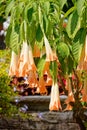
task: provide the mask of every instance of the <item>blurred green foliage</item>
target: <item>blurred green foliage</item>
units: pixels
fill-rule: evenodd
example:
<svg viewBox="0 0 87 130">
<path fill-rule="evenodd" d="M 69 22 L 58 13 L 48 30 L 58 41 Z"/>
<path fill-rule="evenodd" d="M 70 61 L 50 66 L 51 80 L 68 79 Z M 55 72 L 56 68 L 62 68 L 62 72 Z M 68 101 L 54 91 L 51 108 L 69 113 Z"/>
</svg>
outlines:
<svg viewBox="0 0 87 130">
<path fill-rule="evenodd" d="M 8 50 L 0 50 L 0 115 L 8 115 L 8 116 L 12 115 L 12 114 L 17 112 L 17 110 L 16 106 L 14 106 L 10 103 L 11 99 L 12 96 L 16 96 L 15 95 L 12 88 L 9 86 L 10 81 L 10 77 L 8 76 L 8 72 L 10 57 L 10 51 Z"/>
</svg>

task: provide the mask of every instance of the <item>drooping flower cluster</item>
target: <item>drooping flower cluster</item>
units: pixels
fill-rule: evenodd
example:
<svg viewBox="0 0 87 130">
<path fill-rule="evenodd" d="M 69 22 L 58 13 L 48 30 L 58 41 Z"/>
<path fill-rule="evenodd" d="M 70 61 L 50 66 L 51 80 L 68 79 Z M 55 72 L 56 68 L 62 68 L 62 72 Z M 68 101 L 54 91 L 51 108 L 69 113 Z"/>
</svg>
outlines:
<svg viewBox="0 0 87 130">
<path fill-rule="evenodd" d="M 59 96 L 59 90 L 57 82 L 55 84 L 53 81 L 52 77 L 50 73 L 50 62 L 56 61 L 58 64 L 58 58 L 55 52 L 53 52 L 53 51 L 46 36 L 44 34 L 44 39 L 45 49 L 44 53 L 46 54 L 46 58 L 44 67 L 43 71 L 43 75 L 41 76 L 38 75 L 37 68 L 34 61 L 34 57 L 38 57 L 42 56 L 42 50 L 41 52 L 39 48 L 36 43 L 34 46 L 34 47 L 33 51 L 31 45 L 26 42 L 28 41 L 24 41 L 22 45 L 22 47 L 20 53 L 21 54 L 16 54 L 13 50 L 12 53 L 11 62 L 9 72 L 9 76 L 23 77 L 27 77 L 25 81 L 26 84 L 28 84 L 28 87 L 31 88 L 36 88 L 36 92 L 42 94 L 47 94 L 47 88 L 45 87 L 50 86 L 51 86 L 51 99 L 49 109 L 52 110 L 57 110 L 61 109 L 61 106 Z"/>
</svg>

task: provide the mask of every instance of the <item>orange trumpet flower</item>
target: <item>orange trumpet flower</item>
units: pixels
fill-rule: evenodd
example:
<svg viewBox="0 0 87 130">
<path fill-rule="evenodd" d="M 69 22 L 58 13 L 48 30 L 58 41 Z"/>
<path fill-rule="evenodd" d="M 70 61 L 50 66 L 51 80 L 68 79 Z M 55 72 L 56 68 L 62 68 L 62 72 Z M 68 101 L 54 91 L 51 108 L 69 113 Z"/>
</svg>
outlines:
<svg viewBox="0 0 87 130">
<path fill-rule="evenodd" d="M 37 44 L 34 44 L 34 48 L 33 55 L 35 57 L 40 57 L 40 50 Z"/>
<path fill-rule="evenodd" d="M 82 98 L 81 101 L 86 102 L 87 102 L 87 79 L 84 80 L 84 85 L 82 94 Z"/>
<path fill-rule="evenodd" d="M 28 42 L 23 42 L 22 48 L 20 56 L 19 65 L 19 76 L 23 77 L 26 76 L 27 76 L 28 67 L 29 61 L 29 47 L 27 43 Z"/>
<path fill-rule="evenodd" d="M 28 76 L 27 83 L 28 83 L 30 88 L 37 88 L 39 83 L 38 82 L 37 77 L 37 73 L 31 70 L 30 70 L 28 74 Z"/>
<path fill-rule="evenodd" d="M 19 55 L 18 55 L 13 51 L 12 50 L 11 60 L 9 72 L 9 76 L 18 76 L 18 65 Z"/>
<path fill-rule="evenodd" d="M 67 104 L 67 108 L 66 106 L 65 110 L 72 110 L 72 106 L 68 103 L 73 102 L 75 102 L 74 96 L 72 90 L 71 83 L 69 77 L 67 77 L 67 83 L 68 87 L 67 85 L 68 91 L 68 97 L 65 101 L 65 104 Z"/>
<path fill-rule="evenodd" d="M 46 51 L 46 61 L 51 61 L 58 60 L 58 58 L 55 52 L 53 52 L 50 45 L 48 40 L 44 34 L 44 40 Z"/>
<path fill-rule="evenodd" d="M 53 82 L 51 90 L 51 97 L 49 107 L 50 111 L 52 111 L 55 110 L 53 111 L 62 110 L 61 103 L 60 103 L 59 90 L 58 84 Z"/>
<path fill-rule="evenodd" d="M 30 43 L 29 46 L 29 59 L 28 70 L 36 71 L 37 69 L 35 64 L 34 61 L 32 50 Z"/>
<path fill-rule="evenodd" d="M 52 86 L 52 79 L 49 68 L 50 64 L 50 63 L 51 62 L 47 61 L 46 60 L 43 72 L 43 75 L 46 77 L 45 82 L 45 86 Z"/>
<path fill-rule="evenodd" d="M 23 76 L 28 76 L 28 74 L 30 70 L 35 71 L 36 71 L 36 66 L 35 66 L 33 57 L 32 50 L 31 46 L 26 43 L 28 42 L 23 42 L 22 50 L 20 56 L 19 69 L 19 76 L 25 77 Z"/>
<path fill-rule="evenodd" d="M 45 81 L 43 77 L 40 77 L 39 80 L 39 93 L 42 94 L 46 94 L 47 96 L 47 90 L 45 85 Z"/>
<path fill-rule="evenodd" d="M 83 70 L 87 71 L 87 34 L 86 37 L 84 48 L 83 46 L 82 50 L 79 63 L 77 67 L 77 70 Z"/>
</svg>

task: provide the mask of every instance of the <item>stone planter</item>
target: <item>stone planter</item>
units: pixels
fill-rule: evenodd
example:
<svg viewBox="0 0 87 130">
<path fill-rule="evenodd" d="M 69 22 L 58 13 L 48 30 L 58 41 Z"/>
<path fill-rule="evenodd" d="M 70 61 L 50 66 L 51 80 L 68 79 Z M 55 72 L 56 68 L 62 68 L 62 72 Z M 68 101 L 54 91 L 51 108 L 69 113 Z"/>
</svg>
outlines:
<svg viewBox="0 0 87 130">
<path fill-rule="evenodd" d="M 74 121 L 76 120 L 73 120 L 73 112 L 48 112 L 50 111 L 46 112 L 29 113 L 31 116 L 29 118 L 25 119 L 23 119 L 18 116 L 17 116 L 10 118 L 5 118 L 7 117 L 1 118 L 0 116 L 0 130 L 80 130 L 80 129 L 79 125 Z"/>
<path fill-rule="evenodd" d="M 31 111 L 49 111 L 49 108 L 50 96 L 40 96 L 36 95 L 38 96 L 19 96 L 15 97 L 12 99 L 12 103 L 18 105 L 18 107 L 23 107 L 23 105 L 27 105 L 28 106 L 28 110 Z M 68 96 L 63 95 L 61 96 L 60 97 L 61 103 L 63 108 L 65 108 L 65 106 L 64 102 L 67 97 Z"/>
<path fill-rule="evenodd" d="M 65 111 L 58 111 L 53 112 L 49 111 L 49 106 L 50 96 L 19 96 L 12 98 L 12 103 L 17 105 L 19 108 L 19 110 L 23 110 L 22 112 L 27 113 L 28 113 L 29 116 L 27 118 L 23 118 L 18 115 L 16 115 L 12 117 L 8 118 L 9 117 L 0 117 L 0 130 L 83 130 L 80 125 L 75 121 L 77 120 L 73 118 L 73 112 L 71 111 L 63 112 Z M 63 95 L 64 96 L 60 96 L 61 104 L 62 102 L 62 107 L 66 107 L 63 104 L 65 100 L 68 97 Z M 24 111 L 24 105 L 26 105 L 28 107 L 27 111 Z M 87 116 L 87 113 L 85 113 L 86 114 Z"/>
</svg>

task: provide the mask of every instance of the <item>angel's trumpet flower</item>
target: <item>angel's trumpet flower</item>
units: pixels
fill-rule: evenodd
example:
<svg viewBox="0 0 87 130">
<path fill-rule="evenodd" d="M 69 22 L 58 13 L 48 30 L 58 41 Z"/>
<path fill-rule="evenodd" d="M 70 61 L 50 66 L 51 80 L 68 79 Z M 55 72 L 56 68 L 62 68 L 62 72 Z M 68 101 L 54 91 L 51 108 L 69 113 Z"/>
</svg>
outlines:
<svg viewBox="0 0 87 130">
<path fill-rule="evenodd" d="M 28 42 L 23 42 L 23 44 L 20 56 L 19 70 L 19 76 L 23 77 L 26 76 L 28 70 L 29 58 L 29 47 L 27 43 Z"/>
<path fill-rule="evenodd" d="M 47 94 L 47 90 L 45 84 L 44 78 L 42 77 L 40 77 L 39 80 L 39 93 L 42 94 Z"/>
<path fill-rule="evenodd" d="M 37 88 L 38 86 L 37 73 L 34 71 L 30 70 L 28 73 L 28 77 L 27 81 L 29 85 L 30 88 Z"/>
<path fill-rule="evenodd" d="M 11 60 L 9 72 L 9 76 L 18 76 L 18 65 L 19 55 L 18 55 L 13 51 L 12 50 Z"/>
<path fill-rule="evenodd" d="M 19 76 L 23 76 L 21 77 L 27 76 L 30 70 L 35 71 L 36 70 L 36 66 L 35 66 L 33 57 L 32 50 L 31 46 L 26 43 L 28 42 L 23 42 L 22 50 L 20 56 L 19 70 Z"/>
<path fill-rule="evenodd" d="M 51 61 L 58 60 L 56 53 L 52 51 L 51 47 L 48 40 L 44 34 L 44 40 L 46 51 L 46 61 Z"/>
<path fill-rule="evenodd" d="M 72 110 L 72 106 L 68 103 L 73 102 L 75 102 L 74 96 L 72 90 L 70 78 L 68 76 L 67 81 L 67 83 L 68 87 L 67 85 L 68 91 L 68 97 L 65 101 L 65 103 L 67 104 L 67 108 L 66 106 L 65 110 Z"/>
<path fill-rule="evenodd" d="M 37 70 L 35 65 L 33 55 L 31 45 L 29 43 L 29 65 L 28 63 L 29 67 L 28 65 L 28 70 L 36 71 Z"/>
<path fill-rule="evenodd" d="M 82 100 L 83 102 L 87 102 L 87 79 L 84 80 L 84 85 L 82 95 Z"/>
<path fill-rule="evenodd" d="M 77 67 L 77 70 L 83 70 L 87 71 L 87 34 L 86 37 L 84 48 L 83 46 L 82 50 L 79 63 Z"/>
<path fill-rule="evenodd" d="M 61 103 L 60 103 L 59 90 L 57 82 L 55 83 L 53 82 L 51 90 L 51 97 L 49 106 L 49 110 L 52 111 L 62 110 Z"/>
<path fill-rule="evenodd" d="M 49 68 L 50 64 L 50 62 L 48 61 L 46 61 L 44 66 L 43 73 L 45 80 L 45 86 L 52 86 L 52 79 Z M 45 77 L 46 77 L 46 78 L 45 79 Z"/>
<path fill-rule="evenodd" d="M 37 44 L 34 44 L 34 48 L 33 55 L 35 57 L 40 57 L 40 50 Z"/>
</svg>

